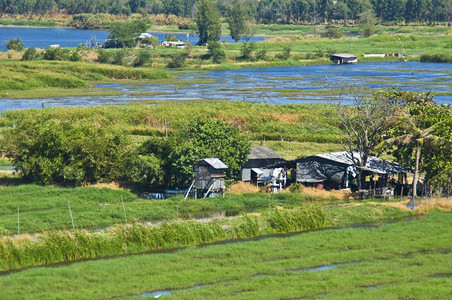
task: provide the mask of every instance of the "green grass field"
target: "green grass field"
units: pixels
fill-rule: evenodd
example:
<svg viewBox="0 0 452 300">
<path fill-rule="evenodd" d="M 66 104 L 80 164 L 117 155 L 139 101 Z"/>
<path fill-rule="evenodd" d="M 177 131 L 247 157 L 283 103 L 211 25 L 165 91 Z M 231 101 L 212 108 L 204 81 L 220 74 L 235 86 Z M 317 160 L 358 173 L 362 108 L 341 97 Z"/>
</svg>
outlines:
<svg viewBox="0 0 452 300">
<path fill-rule="evenodd" d="M 277 299 L 310 298 L 343 299 L 451 299 L 452 235 L 450 228 L 450 213 L 434 213 L 421 220 L 400 222 L 377 227 L 351 228 L 317 231 L 301 234 L 191 248 L 165 253 L 153 253 L 74 263 L 49 267 L 38 267 L 1 275 L 2 296 L 6 299 L 102 299 L 108 298 L 123 299 L 160 296 L 164 299 Z"/>
</svg>

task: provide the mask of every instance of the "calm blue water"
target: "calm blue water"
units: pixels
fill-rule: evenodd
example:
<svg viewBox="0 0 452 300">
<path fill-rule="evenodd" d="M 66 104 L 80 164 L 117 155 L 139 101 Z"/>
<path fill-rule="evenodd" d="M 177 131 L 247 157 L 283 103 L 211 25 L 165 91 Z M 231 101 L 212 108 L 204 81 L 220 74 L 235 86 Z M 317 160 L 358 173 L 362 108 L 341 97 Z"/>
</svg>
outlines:
<svg viewBox="0 0 452 300">
<path fill-rule="evenodd" d="M 403 90 L 438 93 L 434 98 L 438 103 L 452 104 L 452 95 L 446 95 L 440 93 L 450 93 L 452 89 L 452 64 L 409 62 L 383 62 L 379 63 L 360 63 L 352 65 L 327 65 L 249 69 L 214 71 L 183 74 L 175 84 L 166 84 L 149 82 L 144 84 L 100 84 L 96 87 L 118 90 L 124 94 L 117 96 L 93 96 L 38 99 L 0 99 L 0 111 L 13 109 L 37 108 L 55 106 L 93 106 L 109 104 L 123 104 L 131 101 L 150 100 L 219 100 L 232 101 L 237 100 L 250 101 L 273 104 L 286 104 L 327 102 L 338 99 L 339 88 L 349 86 L 382 89 L 397 87 Z M 347 88 L 342 96 L 342 100 L 350 99 L 353 95 L 347 95 Z M 331 89 L 331 93 L 327 94 L 316 91 L 323 91 Z M 199 83 L 188 83 L 198 79 Z"/>
<path fill-rule="evenodd" d="M 98 41 L 101 45 L 108 38 L 109 33 L 106 31 L 94 30 L 84 30 L 61 28 L 44 28 L 10 27 L 0 27 L 0 51 L 6 51 L 5 43 L 9 41 L 10 39 L 19 37 L 24 44 L 24 48 L 32 47 L 44 49 L 50 45 L 58 44 L 62 47 L 76 47 L 81 44 L 89 46 L 91 41 L 95 44 Z M 173 34 L 183 41 L 189 40 L 192 45 L 195 45 L 199 40 L 196 34 L 189 35 L 181 33 Z M 163 42 L 167 33 L 151 32 L 151 34 L 159 38 L 159 42 Z M 230 36 L 221 36 L 221 41 L 233 42 Z M 264 40 L 264 37 L 253 37 L 250 41 L 260 41 Z"/>
</svg>

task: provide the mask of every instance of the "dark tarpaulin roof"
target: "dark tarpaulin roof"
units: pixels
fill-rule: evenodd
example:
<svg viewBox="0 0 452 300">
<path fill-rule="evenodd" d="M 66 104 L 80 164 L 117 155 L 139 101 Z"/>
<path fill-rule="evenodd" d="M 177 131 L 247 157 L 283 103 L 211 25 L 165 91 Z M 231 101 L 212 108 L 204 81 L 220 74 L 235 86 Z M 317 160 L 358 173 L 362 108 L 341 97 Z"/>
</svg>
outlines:
<svg viewBox="0 0 452 300">
<path fill-rule="evenodd" d="M 346 151 L 338 152 L 319 154 L 297 160 L 297 181 L 299 182 L 312 183 L 325 181 L 327 180 L 339 183 L 344 182 L 347 172 L 354 172 L 354 167 L 356 167 L 361 159 L 361 155 L 357 151 L 353 152 L 353 159 L 350 152 Z M 373 156 L 369 156 L 366 165 L 361 169 L 364 171 L 376 174 L 396 174 L 409 172 L 409 170 L 396 163 Z M 356 163 L 353 162 L 354 159 Z"/>
<path fill-rule="evenodd" d="M 391 161 L 385 160 L 381 158 L 375 156 L 369 155 L 366 165 L 362 167 L 363 170 L 375 173 L 384 174 L 394 174 L 410 172 L 410 170 L 401 166 L 401 165 Z M 353 161 L 351 152 L 347 151 L 340 152 L 336 152 L 320 154 L 315 155 L 315 157 L 319 157 L 339 163 L 349 166 L 355 165 Z M 357 151 L 353 151 L 353 158 L 357 161 L 357 165 L 361 160 L 361 154 Z"/>
</svg>

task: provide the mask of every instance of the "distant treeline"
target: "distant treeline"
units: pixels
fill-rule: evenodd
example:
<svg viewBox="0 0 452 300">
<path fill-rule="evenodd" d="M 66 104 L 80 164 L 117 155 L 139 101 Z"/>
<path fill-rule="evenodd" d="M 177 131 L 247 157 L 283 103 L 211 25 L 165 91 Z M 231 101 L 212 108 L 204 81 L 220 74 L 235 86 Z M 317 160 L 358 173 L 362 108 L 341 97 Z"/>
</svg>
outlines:
<svg viewBox="0 0 452 300">
<path fill-rule="evenodd" d="M 426 23 L 450 21 L 452 6 L 452 0 L 322 0 L 242 0 L 250 16 L 259 23 L 275 23 L 288 24 L 311 23 L 342 21 L 359 21 L 361 13 L 372 13 L 383 22 L 400 23 Z M 5 14 L 43 14 L 51 12 L 65 13 L 72 15 L 89 13 L 94 14 L 104 13 L 116 15 L 129 15 L 133 13 L 158 14 L 172 15 L 191 18 L 196 16 L 196 0 L 65 0 L 0 0 L 0 15 Z M 231 0 L 220 0 L 216 2 L 219 12 L 224 16 Z"/>
</svg>

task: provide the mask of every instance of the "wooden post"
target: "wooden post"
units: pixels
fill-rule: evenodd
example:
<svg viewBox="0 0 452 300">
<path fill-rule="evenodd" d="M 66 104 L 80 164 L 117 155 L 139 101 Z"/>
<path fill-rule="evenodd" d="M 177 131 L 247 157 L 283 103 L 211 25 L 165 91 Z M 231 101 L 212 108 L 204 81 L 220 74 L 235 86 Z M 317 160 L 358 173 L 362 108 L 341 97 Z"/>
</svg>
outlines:
<svg viewBox="0 0 452 300">
<path fill-rule="evenodd" d="M 123 210 L 125 221 L 126 225 L 127 223 L 127 221 L 126 212 L 124 204 L 122 194 L 120 197 L 121 199 Z"/>
<path fill-rule="evenodd" d="M 73 230 L 74 229 L 75 229 L 74 221 L 73 218 L 70 206 L 70 203 L 68 199 L 68 208 L 71 220 Z"/>
<path fill-rule="evenodd" d="M 17 233 L 19 236 L 20 232 L 20 218 L 19 209 L 19 205 L 17 208 L 17 219 L 18 233 Z"/>
<path fill-rule="evenodd" d="M 165 117 L 164 121 L 165 127 L 165 137 L 167 138 L 168 137 L 167 124 L 167 120 Z"/>
</svg>

